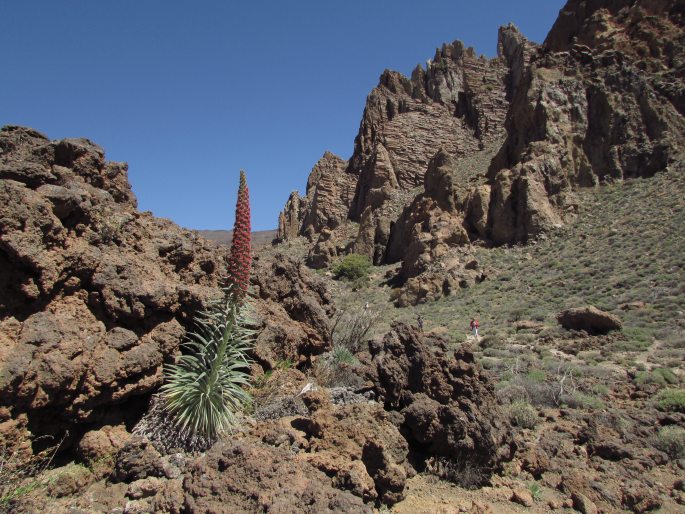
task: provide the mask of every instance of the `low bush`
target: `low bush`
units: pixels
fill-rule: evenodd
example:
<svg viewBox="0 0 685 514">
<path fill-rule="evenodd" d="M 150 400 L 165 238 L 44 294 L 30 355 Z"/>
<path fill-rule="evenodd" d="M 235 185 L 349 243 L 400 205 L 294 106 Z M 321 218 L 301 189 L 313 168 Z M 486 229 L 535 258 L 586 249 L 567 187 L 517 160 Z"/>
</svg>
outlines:
<svg viewBox="0 0 685 514">
<path fill-rule="evenodd" d="M 678 426 L 668 426 L 661 428 L 652 441 L 653 446 L 667 454 L 674 459 L 680 459 L 685 458 L 685 429 Z"/>
<path fill-rule="evenodd" d="M 604 408 L 605 406 L 604 402 L 599 398 L 592 395 L 579 392 L 573 392 L 575 393 L 561 396 L 561 403 L 573 408 L 580 408 L 594 410 L 599 410 Z"/>
<path fill-rule="evenodd" d="M 347 347 L 339 345 L 335 345 L 331 351 L 321 356 L 315 363 L 312 370 L 312 374 L 320 385 L 327 387 L 357 387 L 361 385 L 363 381 L 358 372 L 358 361 Z"/>
<path fill-rule="evenodd" d="M 523 428 L 531 429 L 535 427 L 538 422 L 538 411 L 528 402 L 518 400 L 520 401 L 515 401 L 509 406 L 508 411 L 510 419 L 513 425 Z"/>
<path fill-rule="evenodd" d="M 535 501 L 540 501 L 542 498 L 542 489 L 538 483 L 534 482 L 529 485 L 529 490 L 531 494 L 531 495 Z"/>
<path fill-rule="evenodd" d="M 639 371 L 635 376 L 633 382 L 639 387 L 640 387 L 650 384 L 654 384 L 660 387 L 665 387 L 668 385 L 674 385 L 678 383 L 678 379 L 671 369 L 665 368 L 657 368 L 651 371 Z"/>
<path fill-rule="evenodd" d="M 4 437 L 0 437 L 0 512 L 13 512 L 16 504 L 21 498 L 42 486 L 47 485 L 47 481 L 41 475 L 50 467 L 55 456 L 63 441 L 42 451 L 36 455 L 32 454 L 30 448 L 17 447 L 14 442 L 7 441 Z"/>
<path fill-rule="evenodd" d="M 353 253 L 346 256 L 334 266 L 332 270 L 336 278 L 352 281 L 357 284 L 369 275 L 372 265 L 368 257 L 363 255 Z"/>
<path fill-rule="evenodd" d="M 329 334 L 335 348 L 337 346 L 348 349 L 351 353 L 355 353 L 359 351 L 368 336 L 372 335 L 371 332 L 378 322 L 380 314 L 370 309 L 363 309 L 356 311 L 340 311 L 333 319 Z"/>
<path fill-rule="evenodd" d="M 658 394 L 656 398 L 656 405 L 659 410 L 670 412 L 678 412 L 685 413 L 685 390 L 677 389 L 663 389 Z"/>
</svg>

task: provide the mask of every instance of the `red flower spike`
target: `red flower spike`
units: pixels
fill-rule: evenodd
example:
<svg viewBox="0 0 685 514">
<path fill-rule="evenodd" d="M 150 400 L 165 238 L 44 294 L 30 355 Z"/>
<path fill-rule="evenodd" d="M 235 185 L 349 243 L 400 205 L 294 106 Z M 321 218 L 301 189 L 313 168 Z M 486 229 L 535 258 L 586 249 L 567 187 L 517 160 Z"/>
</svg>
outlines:
<svg viewBox="0 0 685 514">
<path fill-rule="evenodd" d="M 237 300 L 242 300 L 247 292 L 249 284 L 251 265 L 251 228 L 250 215 L 249 192 L 246 181 L 245 173 L 242 169 L 240 172 L 240 182 L 236 206 L 235 221 L 230 256 L 228 260 L 228 282 L 233 285 L 233 291 L 232 293 Z"/>
</svg>

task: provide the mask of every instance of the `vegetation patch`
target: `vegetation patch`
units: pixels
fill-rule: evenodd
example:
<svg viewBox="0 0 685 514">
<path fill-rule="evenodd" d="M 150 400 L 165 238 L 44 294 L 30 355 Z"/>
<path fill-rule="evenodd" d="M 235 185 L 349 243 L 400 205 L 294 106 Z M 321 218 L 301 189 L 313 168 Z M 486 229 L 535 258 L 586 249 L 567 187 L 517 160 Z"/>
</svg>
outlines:
<svg viewBox="0 0 685 514">
<path fill-rule="evenodd" d="M 367 256 L 352 253 L 347 255 L 336 264 L 332 268 L 335 278 L 355 282 L 367 280 L 372 267 L 372 263 Z"/>
</svg>

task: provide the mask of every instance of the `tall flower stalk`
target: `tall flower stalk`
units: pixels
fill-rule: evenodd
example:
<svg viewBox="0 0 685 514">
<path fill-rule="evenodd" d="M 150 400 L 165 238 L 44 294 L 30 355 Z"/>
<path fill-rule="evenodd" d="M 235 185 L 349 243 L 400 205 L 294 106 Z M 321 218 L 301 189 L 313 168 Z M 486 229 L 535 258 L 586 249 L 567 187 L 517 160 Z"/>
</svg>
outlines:
<svg viewBox="0 0 685 514">
<path fill-rule="evenodd" d="M 251 234 L 250 213 L 249 192 L 244 171 L 240 170 L 240 181 L 236 206 L 234 228 L 230 256 L 228 260 L 228 282 L 233 285 L 233 293 L 237 300 L 242 300 L 246 294 L 249 286 L 249 281 L 251 265 Z"/>
<path fill-rule="evenodd" d="M 251 263 L 249 194 L 244 173 L 241 169 L 232 247 L 228 263 L 228 275 L 222 298 L 210 304 L 209 309 L 195 316 L 196 330 L 188 335 L 188 339 L 184 344 L 185 353 L 176 362 L 165 369 L 165 383 L 161 389 L 164 400 L 165 409 L 180 432 L 180 439 L 190 441 L 193 446 L 198 440 L 209 445 L 236 422 L 235 414 L 251 401 L 246 388 L 250 379 L 247 355 L 255 333 L 247 327 L 254 325 L 250 318 L 251 309 L 245 298 L 249 284 Z"/>
</svg>

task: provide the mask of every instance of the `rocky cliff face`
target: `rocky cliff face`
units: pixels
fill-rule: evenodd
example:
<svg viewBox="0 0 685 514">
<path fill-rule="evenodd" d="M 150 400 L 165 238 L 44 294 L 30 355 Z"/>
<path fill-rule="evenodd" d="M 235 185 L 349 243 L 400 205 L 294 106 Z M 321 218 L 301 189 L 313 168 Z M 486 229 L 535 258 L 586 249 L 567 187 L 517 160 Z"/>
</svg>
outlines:
<svg viewBox="0 0 685 514">
<path fill-rule="evenodd" d="M 28 429 L 34 436 L 51 435 L 59 439 L 67 428 L 74 440 L 90 428 L 134 422 L 142 413 L 151 392 L 162 383 L 162 365 L 174 359 L 194 312 L 218 293 L 226 250 L 169 221 L 136 211 L 136 201 L 128 182 L 126 164 L 105 161 L 103 149 L 86 139 L 51 141 L 34 130 L 7 126 L 0 131 L 0 436 Z M 322 353 L 327 347 L 326 312 L 319 302 L 327 303 L 326 293 L 305 270 L 276 281 L 268 277 L 281 269 L 260 269 L 254 285 L 262 285 L 256 308 L 266 316 L 275 309 L 278 315 L 278 332 L 262 332 L 256 353 L 267 369 L 276 346 L 279 358 L 299 361 L 302 354 Z M 313 349 L 301 350 L 292 340 L 300 336 L 318 342 Z M 278 287 L 291 290 L 284 301 Z M 283 259 L 281 267 L 294 266 Z"/>
<path fill-rule="evenodd" d="M 296 191 L 292 193 L 283 211 L 279 217 L 277 240 L 291 239 L 300 235 L 306 236 L 311 240 L 324 229 L 334 229 L 345 221 L 354 195 L 356 180 L 355 176 L 345 172 L 348 162 L 329 152 L 325 152 L 323 156 L 316 164 L 310 173 L 307 184 L 306 196 L 302 199 Z"/>
<path fill-rule="evenodd" d="M 348 163 L 327 153 L 313 169 L 308 181 L 306 201 L 293 192 L 279 218 L 279 236 L 281 240 L 304 234 L 312 241 L 324 230 L 333 230 L 348 219 L 359 221 L 360 225 L 352 250 L 365 254 L 382 263 L 390 233 L 390 224 L 395 221 L 407 199 L 405 193 L 423 185 L 425 172 L 430 160 L 439 149 L 454 157 L 470 156 L 503 137 L 505 117 L 509 103 L 521 80 L 521 73 L 534 47 L 512 26 L 500 29 L 500 57 L 492 59 L 477 56 L 474 51 L 457 41 L 438 50 L 426 69 L 417 66 L 410 79 L 388 69 L 381 75 L 379 84 L 368 96 L 353 154 Z M 326 252 L 321 249 L 313 260 L 316 266 L 331 261 L 321 256 Z M 336 238 L 327 233 L 320 243 Z"/>
<path fill-rule="evenodd" d="M 309 240 L 316 241 L 308 262 L 315 267 L 327 266 L 341 253 L 351 251 L 367 255 L 377 264 L 402 260 L 401 283 L 414 278 L 446 258 L 453 260 L 454 249 L 478 240 L 485 244 L 527 243 L 563 225 L 577 210 L 575 189 L 628 178 L 651 176 L 682 156 L 685 131 L 685 51 L 684 8 L 675 0 L 632 2 L 625 0 L 568 1 L 541 48 L 527 41 L 513 26 L 499 28 L 497 59 L 480 58 L 457 42 L 441 47 L 426 69 L 417 67 L 410 78 L 386 70 L 367 100 L 353 154 L 346 169 L 337 172 L 357 186 L 346 217 L 359 223 L 356 236 L 347 239 L 330 225 L 323 231 L 306 222 Z M 305 216 L 298 212 L 292 198 L 282 217 L 303 233 Z"/>
<path fill-rule="evenodd" d="M 685 17 L 682 4 L 676 1 L 631 2 L 627 1 L 597 1 L 583 2 L 572 0 L 567 3 L 549 34 L 540 53 L 532 58 L 514 98 L 507 119 L 507 139 L 488 170 L 492 185 L 488 224 L 491 239 L 496 243 L 524 242 L 546 231 L 562 221 L 565 212 L 573 209 L 572 189 L 625 178 L 650 176 L 663 169 L 682 151 L 685 132 L 683 71 L 685 64 Z"/>
</svg>

